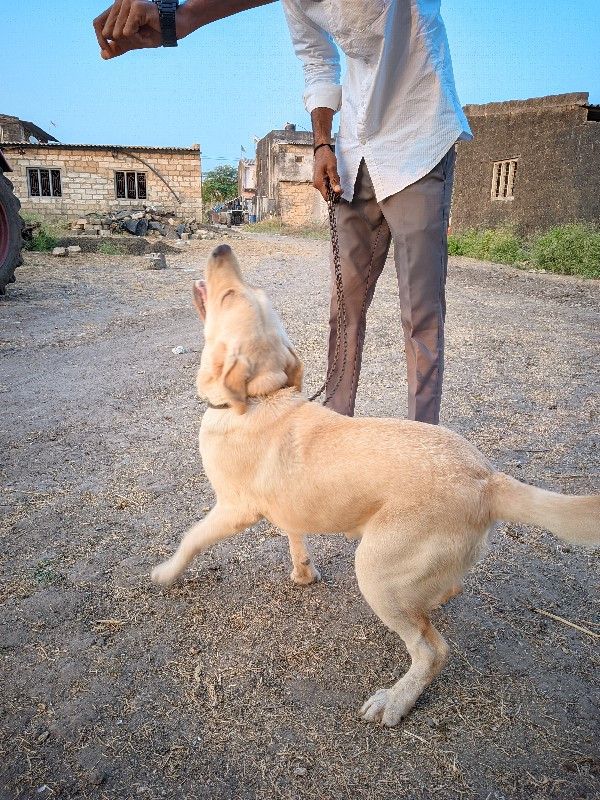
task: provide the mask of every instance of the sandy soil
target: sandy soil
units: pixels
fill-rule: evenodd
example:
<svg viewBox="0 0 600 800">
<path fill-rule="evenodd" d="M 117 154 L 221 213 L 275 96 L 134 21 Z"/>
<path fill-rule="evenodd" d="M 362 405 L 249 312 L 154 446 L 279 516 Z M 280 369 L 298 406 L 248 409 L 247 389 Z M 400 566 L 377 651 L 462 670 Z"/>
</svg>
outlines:
<svg viewBox="0 0 600 800">
<path fill-rule="evenodd" d="M 183 532 L 214 500 L 197 452 L 197 432 L 203 408 L 193 389 L 202 336 L 189 293 L 213 242 L 198 242 L 167 256 L 169 270 L 147 272 L 144 257 L 82 254 L 65 260 L 30 253 L 0 306 L 2 514 L 0 570 L 0 798 L 207 798 L 211 800 L 456 798 L 485 800 L 600 797 L 598 555 L 566 547 L 541 530 L 502 525 L 493 536 L 491 553 L 469 574 L 465 594 L 442 609 L 436 623 L 451 645 L 450 662 L 407 719 L 392 731 L 360 722 L 356 712 L 365 698 L 403 673 L 409 662 L 401 642 L 373 616 L 357 589 L 352 566 L 354 545 L 341 536 L 313 537 L 312 547 L 323 581 L 304 590 L 290 584 L 287 540 L 266 522 L 204 554 L 174 587 L 166 591 L 149 584 L 149 569 L 173 550 Z M 463 434 L 504 470 L 528 482 L 575 493 L 600 492 L 600 282 L 529 273 L 464 259 L 453 259 L 449 273 L 446 381 L 442 423 Z M 267 290 L 306 365 L 306 392 L 316 391 L 323 378 L 328 279 L 326 242 L 254 235 L 233 241 L 249 279 Z M 392 264 L 381 279 L 370 316 L 357 412 L 364 415 L 405 415 L 404 367 Z M 589 630 L 592 636 L 538 612 L 549 612 Z"/>
</svg>

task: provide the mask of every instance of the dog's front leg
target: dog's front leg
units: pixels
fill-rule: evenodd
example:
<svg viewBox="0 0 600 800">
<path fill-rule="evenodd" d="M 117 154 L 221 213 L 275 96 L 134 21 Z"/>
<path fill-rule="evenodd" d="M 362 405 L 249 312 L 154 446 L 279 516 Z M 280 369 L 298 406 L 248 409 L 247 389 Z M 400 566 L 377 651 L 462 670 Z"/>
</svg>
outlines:
<svg viewBox="0 0 600 800">
<path fill-rule="evenodd" d="M 261 517 L 240 517 L 239 511 L 230 506 L 217 503 L 204 519 L 187 531 L 173 556 L 153 569 L 150 577 L 154 583 L 170 586 L 187 567 L 196 555 L 215 543 L 238 533 L 258 521 Z"/>
<path fill-rule="evenodd" d="M 307 545 L 307 537 L 299 534 L 292 534 L 288 533 L 290 552 L 294 568 L 290 574 L 291 579 L 297 584 L 302 585 L 308 585 L 319 580 L 321 576 L 317 569 L 313 566 L 312 561 Z"/>
</svg>

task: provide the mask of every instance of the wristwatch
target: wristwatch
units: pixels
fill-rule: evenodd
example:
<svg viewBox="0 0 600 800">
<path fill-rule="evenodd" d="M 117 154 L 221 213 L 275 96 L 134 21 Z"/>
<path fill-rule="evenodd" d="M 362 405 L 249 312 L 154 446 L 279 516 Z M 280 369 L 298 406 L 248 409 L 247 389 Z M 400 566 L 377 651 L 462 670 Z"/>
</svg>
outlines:
<svg viewBox="0 0 600 800">
<path fill-rule="evenodd" d="M 176 22 L 176 10 L 179 4 L 179 0 L 151 0 L 158 6 L 160 26 L 163 40 L 163 47 L 177 47 Z"/>
</svg>

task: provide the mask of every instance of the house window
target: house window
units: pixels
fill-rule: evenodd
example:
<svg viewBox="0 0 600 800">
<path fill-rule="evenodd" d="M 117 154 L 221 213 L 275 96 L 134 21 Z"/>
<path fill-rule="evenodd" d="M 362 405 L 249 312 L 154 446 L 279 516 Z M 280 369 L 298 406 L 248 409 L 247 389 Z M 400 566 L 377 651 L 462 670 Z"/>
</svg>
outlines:
<svg viewBox="0 0 600 800">
<path fill-rule="evenodd" d="M 62 197 L 61 175 L 60 170 L 56 169 L 30 168 L 27 171 L 29 192 L 29 196 L 36 197 Z"/>
<path fill-rule="evenodd" d="M 146 172 L 129 172 L 115 171 L 115 188 L 116 198 L 135 199 L 147 199 L 146 186 Z"/>
<path fill-rule="evenodd" d="M 517 169 L 517 159 L 512 159 L 493 163 L 493 170 L 491 192 L 491 199 L 512 199 L 514 195 L 514 186 Z"/>
</svg>

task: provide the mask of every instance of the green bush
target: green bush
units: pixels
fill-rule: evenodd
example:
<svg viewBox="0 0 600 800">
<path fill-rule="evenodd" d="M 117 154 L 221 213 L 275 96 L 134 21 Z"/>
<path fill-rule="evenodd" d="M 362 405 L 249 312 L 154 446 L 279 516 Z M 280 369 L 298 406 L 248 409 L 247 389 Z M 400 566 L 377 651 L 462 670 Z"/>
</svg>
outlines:
<svg viewBox="0 0 600 800">
<path fill-rule="evenodd" d="M 527 257 L 523 241 L 512 228 L 501 228 L 494 230 L 486 230 L 482 231 L 470 230 L 458 235 L 449 235 L 448 240 L 448 248 L 451 255 L 465 256 L 489 261 L 514 265 L 524 261 Z"/>
<path fill-rule="evenodd" d="M 547 233 L 536 236 L 532 241 L 530 247 L 530 261 L 536 268 L 558 273 L 585 277 L 600 278 L 600 227 L 591 223 L 573 223 L 552 228 Z"/>
<path fill-rule="evenodd" d="M 23 213 L 21 215 L 26 224 L 26 228 L 24 249 L 34 251 L 44 252 L 52 250 L 58 243 L 61 236 L 65 236 L 59 221 L 42 220 L 39 215 Z"/>
<path fill-rule="evenodd" d="M 123 255 L 127 253 L 127 248 L 123 244 L 117 243 L 107 242 L 103 242 L 98 245 L 98 252 L 107 255 Z"/>
<path fill-rule="evenodd" d="M 591 223 L 568 223 L 551 229 L 545 233 L 537 234 L 525 240 L 509 227 L 493 230 L 471 230 L 448 237 L 448 247 L 450 255 L 462 256 L 519 266 L 528 266 L 557 273 L 585 277 L 600 278 L 600 227 Z"/>
<path fill-rule="evenodd" d="M 31 240 L 27 241 L 25 245 L 25 249 L 33 251 L 44 252 L 50 251 L 57 246 L 59 239 L 54 233 L 42 227 L 33 234 Z"/>
</svg>

